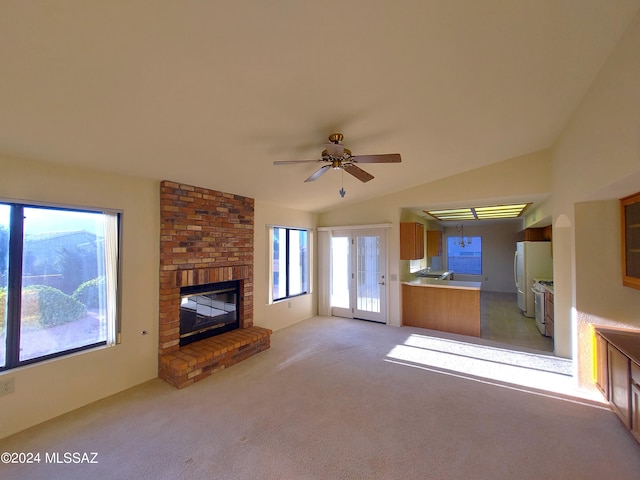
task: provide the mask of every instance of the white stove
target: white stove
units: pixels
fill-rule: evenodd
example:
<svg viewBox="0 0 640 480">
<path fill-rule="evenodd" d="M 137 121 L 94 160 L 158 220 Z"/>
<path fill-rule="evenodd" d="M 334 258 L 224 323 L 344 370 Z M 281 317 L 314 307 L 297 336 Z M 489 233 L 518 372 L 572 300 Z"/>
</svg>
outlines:
<svg viewBox="0 0 640 480">
<path fill-rule="evenodd" d="M 553 280 L 541 279 L 534 278 L 534 283 L 531 289 L 535 296 L 534 305 L 536 325 L 541 334 L 546 336 L 545 313 L 545 299 L 544 295 L 549 289 L 553 289 Z"/>
</svg>

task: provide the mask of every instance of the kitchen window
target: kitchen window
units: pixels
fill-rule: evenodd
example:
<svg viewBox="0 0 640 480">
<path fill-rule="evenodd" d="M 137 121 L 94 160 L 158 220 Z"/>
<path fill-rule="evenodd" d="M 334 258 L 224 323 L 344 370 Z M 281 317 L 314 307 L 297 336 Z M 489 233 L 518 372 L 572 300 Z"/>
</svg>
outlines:
<svg viewBox="0 0 640 480">
<path fill-rule="evenodd" d="M 271 227 L 271 281 L 272 285 L 271 292 L 271 300 L 276 301 L 309 293 L 309 231 L 304 229 L 281 227 Z"/>
<path fill-rule="evenodd" d="M 0 370 L 6 370 L 95 347 L 115 344 L 117 339 L 117 292 L 119 236 L 119 212 L 92 211 L 0 202 Z"/>
<path fill-rule="evenodd" d="M 482 237 L 478 236 L 463 237 L 459 236 L 449 236 L 447 239 L 447 269 L 454 271 L 456 275 L 460 274 L 465 275 L 482 275 Z"/>
</svg>

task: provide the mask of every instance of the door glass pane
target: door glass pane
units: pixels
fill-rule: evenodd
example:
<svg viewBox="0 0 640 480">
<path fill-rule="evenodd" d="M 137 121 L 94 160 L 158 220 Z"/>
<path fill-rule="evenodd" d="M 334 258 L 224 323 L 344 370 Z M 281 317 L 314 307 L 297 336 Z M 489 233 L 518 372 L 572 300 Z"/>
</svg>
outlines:
<svg viewBox="0 0 640 480">
<path fill-rule="evenodd" d="M 373 312 L 380 313 L 380 285 L 381 271 L 379 262 L 380 236 L 359 236 L 357 239 L 357 270 L 356 274 L 357 284 L 357 301 L 356 308 L 362 311 Z"/>
<path fill-rule="evenodd" d="M 331 237 L 331 306 L 341 308 L 349 308 L 349 270 L 350 258 L 349 237 Z"/>
<path fill-rule="evenodd" d="M 20 349 L 19 360 L 22 361 L 106 341 L 107 333 L 104 239 L 104 215 L 97 213 L 26 207 L 24 211 L 24 227 L 21 316 L 20 321 Z"/>
<path fill-rule="evenodd" d="M 6 365 L 6 342 L 7 320 L 7 278 L 8 270 L 9 240 L 10 208 L 8 205 L 4 205 L 0 204 L 0 368 Z"/>
</svg>

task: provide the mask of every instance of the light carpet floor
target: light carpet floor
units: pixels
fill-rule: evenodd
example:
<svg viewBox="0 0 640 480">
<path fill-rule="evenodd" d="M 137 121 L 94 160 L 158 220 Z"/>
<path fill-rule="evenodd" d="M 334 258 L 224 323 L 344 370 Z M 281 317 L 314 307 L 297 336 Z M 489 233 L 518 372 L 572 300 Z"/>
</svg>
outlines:
<svg viewBox="0 0 640 480">
<path fill-rule="evenodd" d="M 30 465 L 0 465 L 0 478 L 5 479 L 306 479 L 618 479 L 640 479 L 640 447 L 603 403 L 574 393 L 566 361 L 530 352 L 511 354 L 479 338 L 474 344 L 460 343 L 464 338 L 408 327 L 398 328 L 354 320 L 315 317 L 272 334 L 271 349 L 180 391 L 159 380 L 153 380 L 0 441 L 0 452 L 40 452 L 42 463 Z M 45 464 L 45 453 L 97 452 L 97 464 Z"/>
</svg>

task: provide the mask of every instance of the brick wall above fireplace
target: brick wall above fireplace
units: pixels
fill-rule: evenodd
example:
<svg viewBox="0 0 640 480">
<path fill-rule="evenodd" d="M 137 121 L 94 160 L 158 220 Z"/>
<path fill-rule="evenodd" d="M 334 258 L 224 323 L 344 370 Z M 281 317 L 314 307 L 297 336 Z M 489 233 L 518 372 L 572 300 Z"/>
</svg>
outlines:
<svg viewBox="0 0 640 480">
<path fill-rule="evenodd" d="M 171 378 L 171 362 L 182 365 L 185 351 L 181 356 L 179 343 L 180 325 L 180 287 L 235 280 L 241 283 L 239 328 L 266 332 L 266 343 L 263 335 L 259 335 L 262 348 L 257 352 L 269 347 L 269 331 L 253 325 L 254 200 L 250 198 L 167 181 L 162 181 L 160 187 L 161 226 L 160 249 L 160 288 L 159 333 L 160 377 L 181 388 L 187 376 L 190 383 L 210 373 L 214 367 L 199 373 L 197 368 L 190 372 L 181 371 L 181 381 Z M 212 344 L 203 340 L 203 345 L 191 344 L 191 350 Z"/>
</svg>

